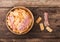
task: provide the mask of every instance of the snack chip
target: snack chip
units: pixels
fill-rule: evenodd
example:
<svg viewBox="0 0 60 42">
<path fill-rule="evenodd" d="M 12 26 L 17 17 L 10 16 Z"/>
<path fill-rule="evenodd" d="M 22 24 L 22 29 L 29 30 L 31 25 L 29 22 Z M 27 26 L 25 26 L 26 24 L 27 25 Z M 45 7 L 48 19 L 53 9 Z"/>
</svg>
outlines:
<svg viewBox="0 0 60 42">
<path fill-rule="evenodd" d="M 52 32 L 53 31 L 48 25 L 46 28 L 47 31 Z"/>
<path fill-rule="evenodd" d="M 42 32 L 44 30 L 44 26 L 43 23 L 38 24 L 40 25 L 40 28 Z"/>
<path fill-rule="evenodd" d="M 36 21 L 36 23 L 39 23 L 42 19 L 43 18 L 39 17 L 38 18 Z"/>
</svg>

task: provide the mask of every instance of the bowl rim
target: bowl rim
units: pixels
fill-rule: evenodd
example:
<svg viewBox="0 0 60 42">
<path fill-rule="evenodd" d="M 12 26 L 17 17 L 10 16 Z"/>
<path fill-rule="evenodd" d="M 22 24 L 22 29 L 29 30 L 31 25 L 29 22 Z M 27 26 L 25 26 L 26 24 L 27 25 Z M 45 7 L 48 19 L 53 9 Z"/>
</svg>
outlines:
<svg viewBox="0 0 60 42">
<path fill-rule="evenodd" d="M 32 28 L 34 23 L 34 17 L 31 11 L 27 8 L 23 6 L 18 6 L 14 7 L 8 11 L 7 15 L 6 16 L 6 25 L 9 30 L 14 34 L 21 35 L 28 33 Z M 27 30 L 25 31 L 27 32 L 20 33 L 16 33 L 10 29 L 10 28 L 7 23 L 7 17 L 10 12 L 14 9 L 16 9 L 17 8 L 21 8 L 27 11 L 28 11 L 28 12 L 32 17 L 32 23 L 29 29 Z"/>
</svg>

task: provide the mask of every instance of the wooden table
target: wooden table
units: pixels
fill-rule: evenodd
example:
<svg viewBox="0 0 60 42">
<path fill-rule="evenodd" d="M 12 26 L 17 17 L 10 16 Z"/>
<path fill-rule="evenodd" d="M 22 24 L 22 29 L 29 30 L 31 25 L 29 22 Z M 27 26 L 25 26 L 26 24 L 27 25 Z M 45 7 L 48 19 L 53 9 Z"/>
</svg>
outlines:
<svg viewBox="0 0 60 42">
<path fill-rule="evenodd" d="M 59 5 L 60 5 L 60 1 L 58 0 L 58 1 L 56 0 L 54 1 L 54 0 L 48 1 L 48 0 L 42 1 L 42 0 L 37 0 L 38 1 L 34 0 L 33 1 L 31 0 L 29 1 L 29 0 L 24 1 L 24 0 L 0 0 L 0 42 L 60 42 L 60 8 L 59 7 L 60 7 Z M 12 7 L 15 7 L 15 6 L 24 6 L 30 9 L 32 12 L 34 16 L 34 19 L 35 19 L 34 21 L 35 21 L 33 28 L 31 29 L 31 31 L 28 33 L 24 35 L 19 36 L 12 33 L 7 29 L 7 27 L 6 27 L 5 19 L 6 19 L 6 15 L 7 13 Z M 49 13 L 49 23 L 50 23 L 51 27 L 53 29 L 53 32 L 50 33 L 45 30 L 43 31 L 41 31 L 38 24 L 36 24 L 36 19 L 40 16 L 42 17 L 42 19 L 45 19 L 43 18 L 43 14 L 44 12 L 48 12 Z M 53 17 L 53 15 L 57 17 Z M 57 16 L 56 15 L 57 15 Z M 42 21 L 43 22 L 43 21 Z"/>
</svg>

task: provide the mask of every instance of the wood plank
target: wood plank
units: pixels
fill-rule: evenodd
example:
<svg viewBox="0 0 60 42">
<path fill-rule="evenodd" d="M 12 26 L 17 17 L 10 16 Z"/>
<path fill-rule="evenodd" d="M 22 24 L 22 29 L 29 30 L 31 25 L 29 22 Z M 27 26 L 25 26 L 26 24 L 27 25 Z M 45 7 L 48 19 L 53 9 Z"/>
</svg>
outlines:
<svg viewBox="0 0 60 42">
<path fill-rule="evenodd" d="M 43 0 L 45 1 L 41 0 L 0 0 L 0 7 L 9 7 L 18 6 L 22 6 L 35 7 L 35 6 L 38 7 L 60 7 L 60 0 Z"/>
<path fill-rule="evenodd" d="M 0 42 L 60 42 L 60 39 L 7 39 L 9 40 L 5 39 L 0 39 Z"/>
<path fill-rule="evenodd" d="M 53 30 L 53 31 L 54 32 L 50 33 L 45 30 L 42 32 L 40 31 L 39 26 L 39 25 L 35 23 L 31 31 L 28 33 L 24 35 L 18 36 L 19 35 L 15 35 L 8 30 L 6 26 L 5 21 L 6 16 L 7 12 L 12 8 L 0 8 L 0 39 L 29 39 L 33 38 L 31 39 L 35 38 L 39 38 L 46 39 L 44 38 L 49 39 L 59 39 L 60 37 L 60 21 L 59 23 L 60 19 L 59 21 L 60 17 L 58 20 L 58 17 L 51 19 L 53 18 L 49 18 L 50 23 Z M 39 16 L 41 16 L 43 20 L 43 14 L 44 12 L 48 12 L 50 17 L 53 15 L 57 14 L 58 16 L 58 12 L 60 15 L 60 11 L 57 10 L 60 10 L 60 8 L 49 8 L 45 7 L 47 8 L 37 7 L 26 7 L 29 8 L 31 10 L 34 16 L 35 22 L 36 20 Z M 57 22 L 56 20 L 57 18 Z M 43 21 L 42 20 L 42 22 L 43 22 Z M 56 21 L 56 22 L 55 23 L 55 21 Z"/>
</svg>

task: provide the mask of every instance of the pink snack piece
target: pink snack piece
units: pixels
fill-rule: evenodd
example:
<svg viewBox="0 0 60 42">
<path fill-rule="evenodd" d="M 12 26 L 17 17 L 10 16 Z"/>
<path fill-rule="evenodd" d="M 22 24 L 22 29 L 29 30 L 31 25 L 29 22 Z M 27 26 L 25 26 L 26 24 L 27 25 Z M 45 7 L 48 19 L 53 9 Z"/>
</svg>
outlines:
<svg viewBox="0 0 60 42">
<path fill-rule="evenodd" d="M 14 17 L 12 16 L 10 16 L 10 20 L 12 24 L 14 21 Z"/>
<path fill-rule="evenodd" d="M 13 16 L 8 16 L 9 21 L 10 19 L 11 28 L 13 28 L 14 18 Z"/>
<path fill-rule="evenodd" d="M 47 26 L 49 25 L 48 18 L 48 13 L 46 12 L 44 13 L 44 17 L 45 21 L 44 19 L 44 25 Z"/>
<path fill-rule="evenodd" d="M 20 31 L 24 29 L 24 24 L 20 23 L 18 29 L 19 31 L 20 29 Z"/>
<path fill-rule="evenodd" d="M 21 30 L 25 29 L 26 25 L 27 27 L 29 23 L 30 22 L 28 17 L 26 17 L 22 23 L 21 22 L 18 29 Z"/>
<path fill-rule="evenodd" d="M 12 26 L 13 31 L 17 30 L 16 29 L 15 25 L 13 23 Z"/>
</svg>

